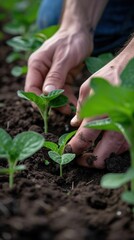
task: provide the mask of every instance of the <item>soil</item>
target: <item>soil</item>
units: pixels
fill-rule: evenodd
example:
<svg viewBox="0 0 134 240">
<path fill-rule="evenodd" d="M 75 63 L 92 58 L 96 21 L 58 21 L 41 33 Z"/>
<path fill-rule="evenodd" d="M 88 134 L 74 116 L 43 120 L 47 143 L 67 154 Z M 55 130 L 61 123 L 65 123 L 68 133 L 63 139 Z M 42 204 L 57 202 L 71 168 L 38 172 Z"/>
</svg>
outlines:
<svg viewBox="0 0 134 240">
<path fill-rule="evenodd" d="M 120 200 L 120 195 L 123 189 L 113 190 L 102 189 L 99 184 L 102 176 L 107 172 L 124 172 L 129 167 L 130 161 L 128 152 L 119 157 L 113 154 L 106 161 L 106 170 L 89 169 L 83 168 L 78 166 L 75 161 L 64 167 L 63 172 L 63 177 L 59 177 L 59 167 L 50 161 L 46 149 L 41 149 L 40 151 L 24 161 L 26 166 L 26 170 L 16 174 L 14 186 L 11 191 L 8 186 L 8 176 L 0 175 L 0 240 L 75 240 L 99 240 L 134 240 L 134 220 L 129 206 Z M 0 127 L 4 128 L 13 136 L 23 131 L 32 130 L 43 133 L 43 123 L 39 114 L 29 103 L 18 98 L 16 92 L 19 89 L 23 89 L 24 83 L 24 78 L 15 78 L 11 76 L 10 72 L 12 65 L 6 63 L 5 59 L 10 50 L 3 41 L 2 41 L 0 64 L 1 68 L 0 73 Z M 50 134 L 45 135 L 45 138 L 50 139 L 56 142 L 61 134 L 72 130 L 69 125 L 70 117 L 65 116 L 57 112 L 53 112 L 50 118 L 49 125 L 49 130 Z M 6 160 L 0 159 L 0 167 L 6 166 Z M 49 165 L 45 165 L 46 158 L 50 162 Z"/>
</svg>

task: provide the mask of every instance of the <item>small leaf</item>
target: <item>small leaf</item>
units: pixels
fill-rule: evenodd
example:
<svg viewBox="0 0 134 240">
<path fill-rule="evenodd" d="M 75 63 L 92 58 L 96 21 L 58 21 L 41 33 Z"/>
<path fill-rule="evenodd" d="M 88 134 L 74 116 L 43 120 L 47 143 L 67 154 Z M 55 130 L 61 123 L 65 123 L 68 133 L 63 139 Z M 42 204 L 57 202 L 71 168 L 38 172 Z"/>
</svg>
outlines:
<svg viewBox="0 0 134 240">
<path fill-rule="evenodd" d="M 10 149 L 12 145 L 13 142 L 11 137 L 10 136 L 4 129 L 0 128 L 0 157 L 5 157 L 9 156 Z"/>
<path fill-rule="evenodd" d="M 41 98 L 42 97 L 35 94 L 36 93 L 31 92 L 17 91 L 18 96 L 24 99 L 34 102 L 39 108 L 39 110 L 40 108 L 42 112 L 43 111 L 45 107 L 45 100 Z"/>
<path fill-rule="evenodd" d="M 41 148 L 44 144 L 44 140 L 43 136 L 35 132 L 29 131 L 28 132 L 24 132 L 17 135 L 13 140 L 13 147 L 12 151 L 13 153 L 16 148 L 17 150 L 18 155 L 17 159 L 19 160 L 23 160 L 29 157 Z"/>
<path fill-rule="evenodd" d="M 102 54 L 97 57 L 90 57 L 86 59 L 86 64 L 89 71 L 89 72 L 93 73 L 92 74 L 96 72 L 104 66 L 114 58 L 113 54 L 109 53 L 105 53 L 103 54 Z"/>
<path fill-rule="evenodd" d="M 67 164 L 73 160 L 75 158 L 76 154 L 68 153 L 64 154 L 60 157 L 62 158 L 61 165 L 63 165 Z"/>
<path fill-rule="evenodd" d="M 122 200 L 128 203 L 129 204 L 134 204 L 134 192 L 126 191 L 124 192 L 123 192 L 121 196 Z"/>
<path fill-rule="evenodd" d="M 52 26 L 51 26 L 47 28 L 46 28 L 39 32 L 39 33 L 43 33 L 44 35 L 44 37 L 45 35 L 47 39 L 53 36 L 57 31 L 59 29 L 59 25 L 54 25 Z"/>
<path fill-rule="evenodd" d="M 0 174 L 10 174 L 10 169 L 8 168 L 0 168 Z"/>
<path fill-rule="evenodd" d="M 101 130 L 107 130 L 118 131 L 120 132 L 119 128 L 118 128 L 114 122 L 112 122 L 112 120 L 108 118 L 107 119 L 103 118 L 105 119 L 96 120 L 89 122 L 84 126 L 87 128 L 91 128 Z"/>
<path fill-rule="evenodd" d="M 66 96 L 62 95 L 59 96 L 55 99 L 51 100 L 49 105 L 53 108 L 55 108 L 63 106 L 67 104 L 68 102 L 68 98 Z"/>
<path fill-rule="evenodd" d="M 44 147 L 45 147 L 52 150 L 53 151 L 57 152 L 58 148 L 58 145 L 55 143 L 49 141 L 45 141 L 44 143 Z"/>
<path fill-rule="evenodd" d="M 112 188 L 110 189 L 118 188 L 127 183 L 133 179 L 134 179 L 134 169 L 132 168 L 131 168 L 125 173 L 110 173 L 103 176 L 101 180 L 101 186 L 105 188 Z"/>
<path fill-rule="evenodd" d="M 130 88 L 134 88 L 134 58 L 130 60 L 125 68 L 122 72 L 120 76 L 122 82 L 122 86 L 128 87 Z"/>
<path fill-rule="evenodd" d="M 17 171 L 21 171 L 26 169 L 26 166 L 24 165 L 17 165 L 14 169 L 15 173 Z"/>
<path fill-rule="evenodd" d="M 49 101 L 55 99 L 56 98 L 64 92 L 64 90 L 62 89 L 56 89 L 58 90 L 54 90 L 48 93 L 48 95 L 45 95 L 45 99 L 46 97 Z"/>
<path fill-rule="evenodd" d="M 59 146 L 64 145 L 75 135 L 76 131 L 72 131 L 72 132 L 64 134 L 60 137 L 58 142 Z"/>
<path fill-rule="evenodd" d="M 27 66 L 19 67 L 21 66 L 16 66 L 12 68 L 11 73 L 13 76 L 18 77 L 23 75 L 27 73 L 27 68 L 28 70 Z"/>
<path fill-rule="evenodd" d="M 48 154 L 51 159 L 56 162 L 56 163 L 61 164 L 62 159 L 61 158 L 60 154 L 58 154 L 58 153 L 53 151 L 49 151 Z"/>
<path fill-rule="evenodd" d="M 19 53 L 15 52 L 12 52 L 11 55 L 10 53 L 6 59 L 6 62 L 9 63 L 11 63 L 19 59 L 21 58 L 19 57 L 21 57 Z"/>
<path fill-rule="evenodd" d="M 88 58 L 87 58 L 85 62 L 86 62 L 86 65 L 90 73 L 92 73 L 92 74 L 96 72 L 104 66 L 105 64 L 102 63 L 104 62 L 100 61 L 102 60 L 95 57 L 90 57 Z"/>
<path fill-rule="evenodd" d="M 44 160 L 45 165 L 48 166 L 50 163 L 48 160 Z"/>
</svg>

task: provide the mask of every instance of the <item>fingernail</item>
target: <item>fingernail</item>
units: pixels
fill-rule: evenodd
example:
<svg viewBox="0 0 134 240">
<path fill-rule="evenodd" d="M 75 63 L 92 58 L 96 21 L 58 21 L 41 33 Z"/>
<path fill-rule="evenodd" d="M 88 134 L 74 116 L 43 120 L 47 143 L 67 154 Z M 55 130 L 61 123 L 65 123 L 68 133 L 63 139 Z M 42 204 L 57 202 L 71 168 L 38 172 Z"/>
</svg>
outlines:
<svg viewBox="0 0 134 240">
<path fill-rule="evenodd" d="M 48 85 L 44 88 L 44 92 L 47 92 L 48 93 L 55 90 L 56 89 L 54 85 Z"/>
<path fill-rule="evenodd" d="M 71 120 L 71 124 L 72 126 L 76 126 L 79 125 L 80 121 L 81 122 L 80 118 L 79 120 L 76 114 Z"/>
</svg>

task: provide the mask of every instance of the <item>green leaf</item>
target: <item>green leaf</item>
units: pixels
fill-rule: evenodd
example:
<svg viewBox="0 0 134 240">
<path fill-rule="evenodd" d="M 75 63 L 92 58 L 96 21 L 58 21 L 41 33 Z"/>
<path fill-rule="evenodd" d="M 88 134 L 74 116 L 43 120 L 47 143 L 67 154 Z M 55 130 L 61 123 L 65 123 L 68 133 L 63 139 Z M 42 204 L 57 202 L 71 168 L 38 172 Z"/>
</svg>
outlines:
<svg viewBox="0 0 134 240">
<path fill-rule="evenodd" d="M 127 87 L 132 88 L 134 89 L 134 58 L 132 59 L 131 59 L 125 68 L 122 72 L 120 76 L 122 82 L 122 86 L 123 86 Z"/>
<path fill-rule="evenodd" d="M 49 141 L 45 141 L 44 143 L 44 147 L 45 147 L 52 150 L 52 151 L 56 151 L 56 153 L 58 149 L 58 145 L 55 143 Z"/>
<path fill-rule="evenodd" d="M 53 151 L 49 151 L 48 154 L 51 159 L 56 162 L 56 163 L 61 164 L 62 159 L 60 154 L 58 154 L 58 153 Z"/>
<path fill-rule="evenodd" d="M 45 165 L 48 166 L 50 163 L 48 160 L 44 160 Z"/>
<path fill-rule="evenodd" d="M 13 76 L 18 77 L 23 75 L 26 74 L 28 69 L 27 66 L 19 67 L 21 66 L 16 66 L 12 68 L 11 73 Z"/>
<path fill-rule="evenodd" d="M 76 154 L 68 153 L 64 154 L 61 156 L 62 161 L 61 159 L 61 165 L 63 165 L 67 164 L 73 160 L 75 158 Z"/>
<path fill-rule="evenodd" d="M 96 120 L 89 122 L 84 126 L 87 128 L 91 128 L 101 130 L 109 130 L 116 131 L 120 131 L 120 130 L 114 122 L 112 122 L 112 120 L 108 118 L 107 119 L 103 118 L 105 119 Z"/>
<path fill-rule="evenodd" d="M 105 65 L 109 62 L 114 58 L 114 55 L 111 53 L 102 53 L 104 54 L 100 54 L 99 57 L 100 60 L 103 61 L 104 66 Z"/>
<path fill-rule="evenodd" d="M 122 200 L 128 203 L 129 204 L 134 204 L 134 192 L 126 191 L 124 192 L 123 192 L 121 196 Z"/>
<path fill-rule="evenodd" d="M 15 36 L 17 37 L 14 37 L 11 39 L 7 41 L 7 44 L 13 48 L 14 50 L 19 51 L 29 51 L 30 49 L 29 41 L 25 39 L 20 36 Z"/>
<path fill-rule="evenodd" d="M 13 141 L 11 137 L 4 129 L 0 128 L 0 157 L 8 157 L 9 155 L 10 149 L 13 143 Z"/>
<path fill-rule="evenodd" d="M 68 102 L 68 98 L 66 96 L 62 95 L 59 96 L 55 99 L 51 100 L 49 105 L 53 108 L 55 108 L 63 106 L 67 104 Z"/>
<path fill-rule="evenodd" d="M 24 165 L 17 165 L 16 167 L 15 165 L 14 171 L 16 172 L 17 171 L 21 171 L 26 169 L 26 166 Z"/>
<path fill-rule="evenodd" d="M 64 90 L 62 89 L 56 89 L 58 90 L 54 90 L 48 93 L 48 95 L 44 95 L 44 97 L 50 101 L 56 98 L 64 92 Z"/>
<path fill-rule="evenodd" d="M 110 53 L 106 53 L 102 54 L 97 57 L 90 57 L 86 59 L 86 64 L 89 71 L 89 72 L 93 73 L 92 74 L 96 72 L 104 66 L 110 61 L 112 60 L 114 56 Z"/>
<path fill-rule="evenodd" d="M 105 114 L 112 118 L 116 119 L 116 120 L 120 121 L 126 117 L 127 121 L 128 120 L 128 116 L 131 116 L 134 108 L 134 100 L 133 102 L 134 96 L 134 91 L 121 86 L 119 87 L 110 85 L 107 81 L 101 78 L 93 78 L 91 82 L 91 88 L 95 91 L 95 95 L 89 96 L 83 105 L 80 112 L 80 116 L 81 118 L 97 116 Z"/>
<path fill-rule="evenodd" d="M 51 26 L 47 28 L 46 28 L 39 32 L 39 33 L 43 33 L 46 37 L 46 39 L 47 39 L 53 36 L 57 31 L 59 29 L 59 25 L 55 25 Z"/>
<path fill-rule="evenodd" d="M 29 131 L 28 132 L 24 132 L 17 135 L 13 140 L 13 146 L 12 151 L 13 153 L 16 148 L 17 150 L 17 155 L 18 153 L 17 159 L 19 160 L 23 160 L 29 157 L 39 150 L 44 144 L 44 140 L 43 136 L 35 132 Z"/>
<path fill-rule="evenodd" d="M 128 169 L 126 173 L 110 173 L 103 176 L 101 180 L 101 186 L 105 188 L 109 188 L 111 189 L 118 188 L 127 183 L 133 179 L 134 179 L 134 170 L 133 168 L 129 168 L 131 169 Z"/>
<path fill-rule="evenodd" d="M 6 62 L 9 63 L 11 63 L 19 59 L 21 58 L 19 57 L 21 57 L 19 53 L 15 52 L 12 52 L 11 55 L 10 53 L 6 59 Z"/>
<path fill-rule="evenodd" d="M 18 96 L 22 98 L 33 102 L 37 105 L 40 110 L 41 108 L 41 111 L 43 111 L 45 107 L 45 99 L 42 99 L 41 96 L 36 95 L 35 93 L 31 92 L 17 91 Z"/>
<path fill-rule="evenodd" d="M 92 74 L 96 72 L 104 66 L 105 64 L 102 63 L 104 62 L 100 61 L 102 60 L 95 57 L 90 57 L 88 58 L 87 58 L 85 62 L 86 62 L 86 65 L 90 73 L 92 73 Z"/>
<path fill-rule="evenodd" d="M 72 132 L 64 134 L 59 138 L 58 144 L 59 146 L 64 145 L 75 135 L 76 131 L 72 131 Z"/>
<path fill-rule="evenodd" d="M 8 168 L 0 168 L 0 174 L 10 174 L 10 169 Z"/>
</svg>

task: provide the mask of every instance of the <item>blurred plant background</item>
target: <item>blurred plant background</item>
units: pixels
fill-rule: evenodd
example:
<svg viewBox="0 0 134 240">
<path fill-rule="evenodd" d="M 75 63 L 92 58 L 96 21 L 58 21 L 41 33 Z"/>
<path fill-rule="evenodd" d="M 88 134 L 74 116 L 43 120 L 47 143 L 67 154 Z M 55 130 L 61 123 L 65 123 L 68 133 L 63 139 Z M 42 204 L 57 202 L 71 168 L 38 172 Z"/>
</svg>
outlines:
<svg viewBox="0 0 134 240">
<path fill-rule="evenodd" d="M 7 43 L 11 48 L 12 49 L 9 55 L 7 56 L 6 61 L 9 63 L 14 63 L 14 66 L 11 71 L 12 75 L 18 77 L 27 73 L 27 67 L 25 63 L 23 62 L 26 62 L 30 54 L 36 50 L 37 48 L 41 46 L 44 41 L 50 37 L 57 31 L 58 27 L 59 26 L 52 26 L 46 29 L 39 31 L 36 21 L 39 8 L 41 0 L 21 0 L 23 1 L 15 0 L 8 0 L 6 1 L 0 1 L 0 22 L 2 22 L 2 26 L 0 32 L 0 40 L 6 39 L 5 38 L 5 34 L 9 36 L 8 37 Z M 20 64 L 18 66 L 18 59 Z"/>
</svg>

